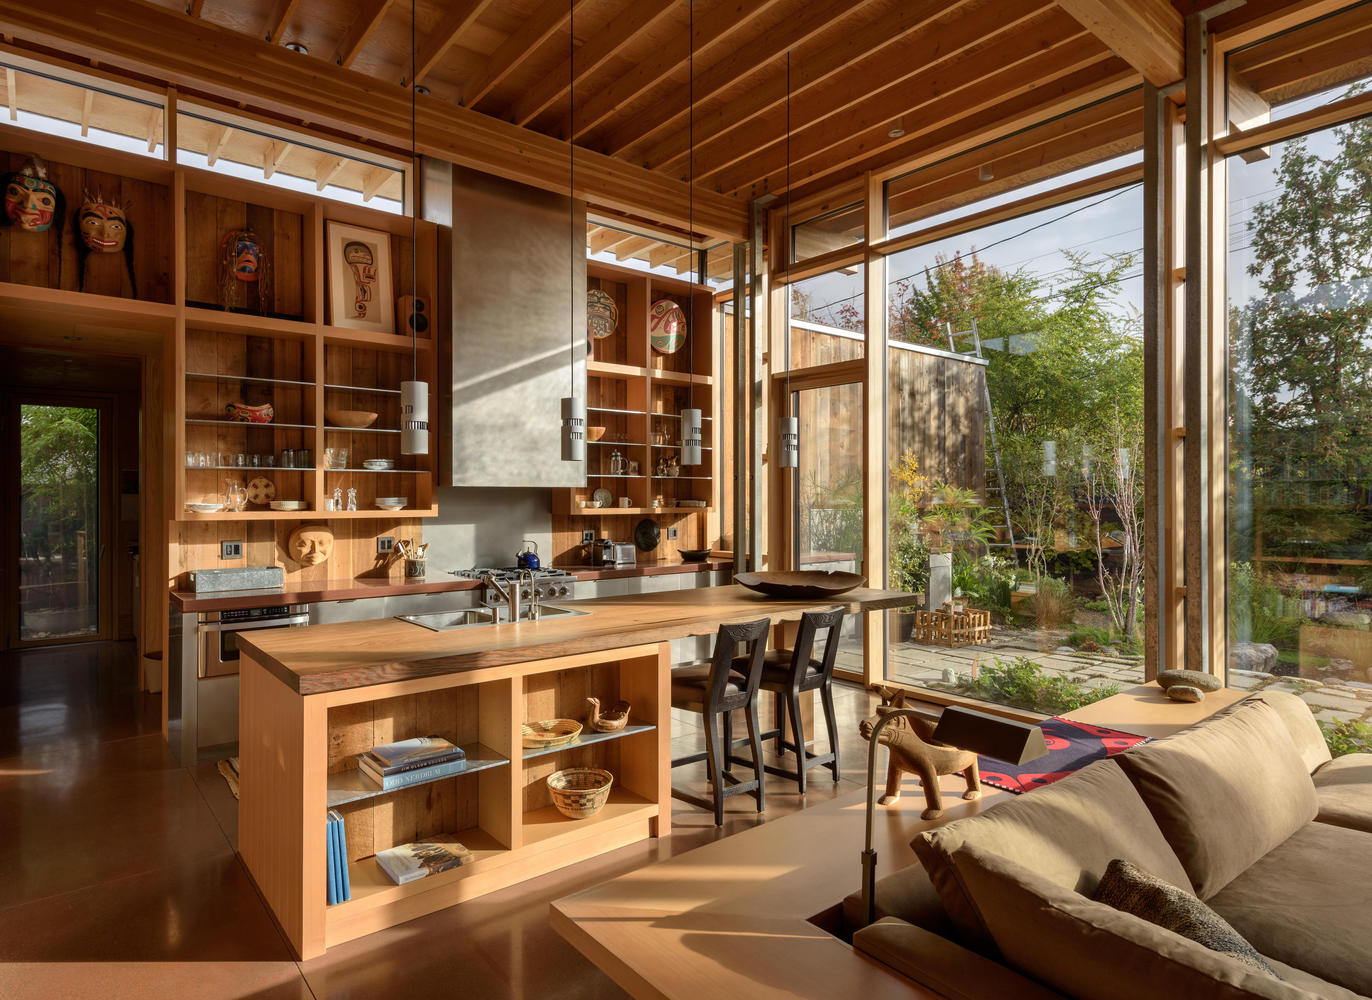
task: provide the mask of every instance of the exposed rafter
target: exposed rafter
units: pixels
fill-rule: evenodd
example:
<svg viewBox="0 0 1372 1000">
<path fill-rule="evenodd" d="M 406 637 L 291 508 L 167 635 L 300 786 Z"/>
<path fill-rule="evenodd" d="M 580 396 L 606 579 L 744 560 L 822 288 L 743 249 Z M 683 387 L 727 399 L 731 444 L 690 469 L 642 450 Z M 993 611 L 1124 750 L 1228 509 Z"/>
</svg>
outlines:
<svg viewBox="0 0 1372 1000">
<path fill-rule="evenodd" d="M 322 192 L 345 167 L 346 161 L 341 157 L 336 156 L 322 160 L 316 173 L 316 190 Z"/>
<path fill-rule="evenodd" d="M 201 16 L 205 0 L 189 0 L 186 7 L 186 12 L 189 16 L 197 18 Z"/>
<path fill-rule="evenodd" d="M 300 0 L 275 0 L 272 11 L 269 17 L 265 33 L 265 40 L 270 43 L 279 43 L 294 14 Z"/>
<path fill-rule="evenodd" d="M 394 172 L 382 167 L 374 167 L 364 179 L 362 189 L 362 199 L 364 203 L 369 202 L 378 192 L 383 185 L 393 176 Z"/>
<path fill-rule="evenodd" d="M 416 83 L 424 79 L 448 50 L 488 7 L 493 0 L 458 0 L 443 7 L 447 12 L 440 23 L 425 33 L 426 40 L 416 55 L 413 79 L 405 82 Z"/>
<path fill-rule="evenodd" d="M 1057 0 L 1058 4 L 1153 85 L 1163 87 L 1185 77 L 1183 16 L 1166 0 Z"/>
<path fill-rule="evenodd" d="M 219 128 L 211 139 L 207 148 L 207 165 L 213 167 L 216 163 L 224 145 L 233 132 L 232 126 L 224 125 Z"/>
<path fill-rule="evenodd" d="M 163 109 L 159 107 L 155 107 L 150 110 L 148 129 L 147 152 L 151 154 L 155 151 L 158 144 L 163 138 L 163 129 L 162 125 Z"/>
<path fill-rule="evenodd" d="M 277 141 L 269 141 L 264 154 L 263 170 L 265 179 L 270 179 L 295 147 L 292 143 Z"/>
<path fill-rule="evenodd" d="M 337 47 L 334 59 L 336 64 L 345 67 L 351 66 L 369 39 L 380 24 L 393 4 L 395 0 L 364 0 L 360 10 Z"/>
<path fill-rule="evenodd" d="M 577 84 L 601 66 L 622 47 L 630 44 L 664 17 L 677 5 L 677 0 L 636 0 L 608 30 L 595 35 L 570 57 L 572 66 L 565 59 L 552 71 L 544 75 L 540 83 L 515 103 L 510 118 L 520 125 L 527 124 L 563 98 L 571 84 L 571 72 L 575 71 Z M 578 107 L 576 116 L 579 121 L 583 114 Z"/>
<path fill-rule="evenodd" d="M 469 107 L 475 107 L 527 59 L 535 53 L 552 37 L 566 26 L 571 15 L 568 3 L 563 0 L 546 0 L 535 12 L 489 56 L 483 66 L 462 88 L 462 102 Z M 575 5 L 580 6 L 585 0 L 575 0 Z"/>
</svg>

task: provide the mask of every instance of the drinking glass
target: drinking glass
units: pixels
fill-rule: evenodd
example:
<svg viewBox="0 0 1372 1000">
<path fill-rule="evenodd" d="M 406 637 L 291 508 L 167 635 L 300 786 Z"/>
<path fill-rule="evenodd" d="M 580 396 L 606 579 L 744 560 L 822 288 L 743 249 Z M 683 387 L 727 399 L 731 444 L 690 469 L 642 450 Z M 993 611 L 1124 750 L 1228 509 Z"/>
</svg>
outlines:
<svg viewBox="0 0 1372 1000">
<path fill-rule="evenodd" d="M 334 451 L 335 468 L 344 469 L 348 468 L 350 453 L 349 448 L 336 448 Z"/>
<path fill-rule="evenodd" d="M 233 465 L 240 468 L 246 466 L 246 455 L 243 453 L 235 453 L 233 461 Z"/>
</svg>

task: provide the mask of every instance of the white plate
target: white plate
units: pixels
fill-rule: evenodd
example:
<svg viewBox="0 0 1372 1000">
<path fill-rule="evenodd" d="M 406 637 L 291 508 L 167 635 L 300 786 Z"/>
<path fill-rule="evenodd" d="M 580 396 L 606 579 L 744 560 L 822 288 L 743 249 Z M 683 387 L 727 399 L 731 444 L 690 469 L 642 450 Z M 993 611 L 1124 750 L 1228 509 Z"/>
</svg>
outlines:
<svg viewBox="0 0 1372 1000">
<path fill-rule="evenodd" d="M 394 510 L 399 510 L 404 509 L 406 503 L 384 503 L 378 500 L 375 504 L 379 509 Z"/>
<path fill-rule="evenodd" d="M 190 511 L 196 513 L 211 513 L 223 511 L 224 503 L 187 503 L 186 508 Z"/>
<path fill-rule="evenodd" d="M 303 501 L 289 500 L 278 500 L 270 502 L 270 509 L 277 511 L 297 511 L 306 509 L 306 505 Z"/>
<path fill-rule="evenodd" d="M 363 468 L 370 470 L 386 470 L 394 468 L 394 461 L 387 459 L 369 459 L 362 462 Z"/>
</svg>

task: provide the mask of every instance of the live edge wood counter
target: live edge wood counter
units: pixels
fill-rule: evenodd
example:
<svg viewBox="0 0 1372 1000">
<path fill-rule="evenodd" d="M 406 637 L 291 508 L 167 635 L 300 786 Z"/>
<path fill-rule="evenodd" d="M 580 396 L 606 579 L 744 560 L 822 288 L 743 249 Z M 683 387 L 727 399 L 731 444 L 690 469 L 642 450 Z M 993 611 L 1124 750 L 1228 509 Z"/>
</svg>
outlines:
<svg viewBox="0 0 1372 1000">
<path fill-rule="evenodd" d="M 859 611 L 909 604 L 910 596 L 895 592 L 860 589 L 830 600 L 775 601 L 732 586 L 572 602 L 587 616 L 436 632 L 394 619 L 265 632 L 241 639 L 239 853 L 298 956 L 309 959 L 333 945 L 670 830 L 670 639 L 714 633 L 720 623 L 770 618 L 778 625 L 798 619 L 805 610 L 842 605 Z M 458 774 L 383 794 L 356 771 L 356 755 L 379 743 L 427 734 L 442 735 L 467 750 L 467 767 Z M 590 734 L 552 752 L 522 749 L 521 722 L 558 717 L 583 719 L 588 695 L 610 705 L 621 698 L 632 702 L 631 723 L 618 734 Z M 446 837 L 461 841 L 474 855 L 469 864 L 401 886 L 393 885 L 375 862 L 375 854 L 398 844 Z M 567 820 L 551 806 L 545 777 L 568 766 L 601 766 L 616 777 L 609 804 L 590 820 Z M 325 901 L 325 816 L 334 807 L 344 816 L 352 899 L 329 907 Z"/>
</svg>

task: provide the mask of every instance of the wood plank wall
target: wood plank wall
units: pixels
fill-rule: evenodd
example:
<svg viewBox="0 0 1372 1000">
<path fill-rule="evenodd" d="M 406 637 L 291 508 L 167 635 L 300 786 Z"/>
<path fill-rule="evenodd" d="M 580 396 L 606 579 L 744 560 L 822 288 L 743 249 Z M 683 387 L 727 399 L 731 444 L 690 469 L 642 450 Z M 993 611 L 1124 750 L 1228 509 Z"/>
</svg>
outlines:
<svg viewBox="0 0 1372 1000">
<path fill-rule="evenodd" d="M 186 298 L 189 305 L 208 307 L 227 307 L 237 311 L 266 314 L 284 318 L 304 318 L 304 218 L 300 214 L 193 191 L 186 191 L 186 229 L 187 239 Z M 250 227 L 257 237 L 270 280 L 248 283 L 233 281 L 233 296 L 225 302 L 221 241 L 227 232 Z"/>
</svg>

